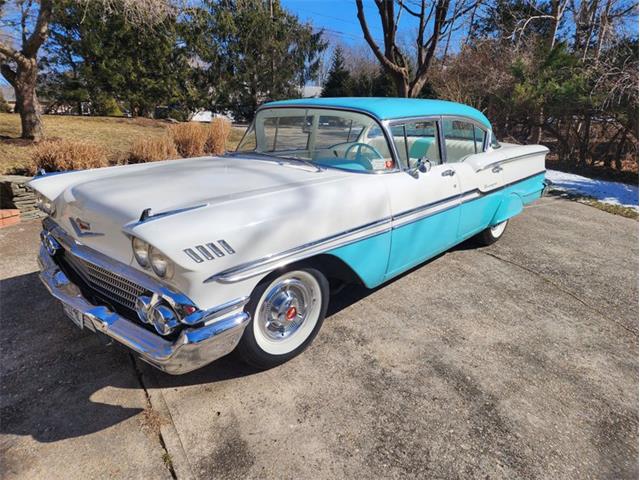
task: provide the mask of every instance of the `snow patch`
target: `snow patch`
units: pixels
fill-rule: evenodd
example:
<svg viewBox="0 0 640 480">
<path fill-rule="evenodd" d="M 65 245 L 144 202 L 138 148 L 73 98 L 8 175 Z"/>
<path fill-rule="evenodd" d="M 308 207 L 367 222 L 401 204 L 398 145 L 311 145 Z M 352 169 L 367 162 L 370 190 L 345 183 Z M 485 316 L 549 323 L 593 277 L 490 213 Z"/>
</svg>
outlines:
<svg viewBox="0 0 640 480">
<path fill-rule="evenodd" d="M 593 179 L 574 174 L 551 170 L 546 170 L 546 178 L 552 182 L 551 188 L 568 192 L 592 197 L 603 203 L 622 206 L 632 208 L 638 211 L 638 203 L 639 191 L 637 186 L 629 185 L 617 182 Z"/>
</svg>

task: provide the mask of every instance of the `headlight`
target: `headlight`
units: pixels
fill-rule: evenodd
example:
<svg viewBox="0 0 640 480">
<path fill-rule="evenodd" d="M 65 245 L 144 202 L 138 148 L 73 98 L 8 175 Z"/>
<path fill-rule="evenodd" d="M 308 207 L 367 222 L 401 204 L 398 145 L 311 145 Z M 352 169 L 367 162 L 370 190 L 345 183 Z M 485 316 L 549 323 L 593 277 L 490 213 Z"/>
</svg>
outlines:
<svg viewBox="0 0 640 480">
<path fill-rule="evenodd" d="M 160 277 L 171 277 L 173 273 L 173 263 L 170 259 L 157 249 L 151 246 L 149 248 L 149 261 L 154 272 Z"/>
<path fill-rule="evenodd" d="M 149 253 L 150 245 L 138 238 L 134 237 L 132 239 L 132 247 L 135 258 L 139 265 L 145 268 L 149 266 Z"/>
<path fill-rule="evenodd" d="M 49 199 L 38 191 L 36 191 L 36 207 L 49 215 L 53 216 L 55 213 L 55 205 L 53 201 Z"/>
</svg>

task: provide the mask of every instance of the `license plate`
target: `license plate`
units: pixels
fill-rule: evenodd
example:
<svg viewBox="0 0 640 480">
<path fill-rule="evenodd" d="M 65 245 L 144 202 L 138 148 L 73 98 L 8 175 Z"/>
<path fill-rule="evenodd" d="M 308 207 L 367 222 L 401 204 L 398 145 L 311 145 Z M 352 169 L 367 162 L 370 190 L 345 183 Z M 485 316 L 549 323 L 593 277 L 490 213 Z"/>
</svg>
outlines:
<svg viewBox="0 0 640 480">
<path fill-rule="evenodd" d="M 79 328 L 83 329 L 83 316 L 81 312 L 63 303 L 63 309 L 68 318 L 70 318 Z"/>
</svg>

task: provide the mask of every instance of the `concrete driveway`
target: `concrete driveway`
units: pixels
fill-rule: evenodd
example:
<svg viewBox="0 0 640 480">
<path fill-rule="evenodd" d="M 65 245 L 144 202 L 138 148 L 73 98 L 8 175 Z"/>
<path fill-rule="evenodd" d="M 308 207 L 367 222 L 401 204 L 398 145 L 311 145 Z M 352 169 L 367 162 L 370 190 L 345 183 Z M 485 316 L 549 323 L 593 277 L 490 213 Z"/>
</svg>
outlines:
<svg viewBox="0 0 640 480">
<path fill-rule="evenodd" d="M 558 198 L 545 198 L 512 221 L 503 240 L 483 250 L 467 243 L 373 292 L 349 287 L 332 301 L 330 316 L 312 347 L 293 361 L 267 372 L 254 372 L 226 358 L 209 367 L 182 377 L 169 377 L 133 360 L 126 351 L 103 347 L 95 337 L 85 335 L 65 318 L 37 280 L 35 259 L 39 225 L 31 223 L 0 230 L 2 416 L 0 426 L 1 474 L 3 478 L 317 478 L 638 478 L 638 222 Z"/>
</svg>

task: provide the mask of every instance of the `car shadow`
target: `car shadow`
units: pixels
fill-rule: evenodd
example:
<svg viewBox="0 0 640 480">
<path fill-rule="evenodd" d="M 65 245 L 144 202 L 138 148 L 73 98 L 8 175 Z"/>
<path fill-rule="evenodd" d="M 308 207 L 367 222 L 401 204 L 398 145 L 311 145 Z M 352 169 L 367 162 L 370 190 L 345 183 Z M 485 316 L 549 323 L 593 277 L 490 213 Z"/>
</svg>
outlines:
<svg viewBox="0 0 640 480">
<path fill-rule="evenodd" d="M 40 281 L 36 272 L 0 280 L 0 376 L 2 391 L 0 398 L 0 434 L 28 435 L 41 442 L 52 442 L 94 433 L 110 427 L 137 415 L 146 409 L 145 388 L 164 388 L 208 384 L 260 374 L 260 371 L 243 364 L 232 354 L 222 358 L 203 368 L 185 375 L 173 376 L 162 373 L 138 360 L 124 347 L 108 347 L 94 334 L 82 331 L 65 317 L 59 304 L 50 295 Z M 423 263 L 373 290 L 360 285 L 348 285 L 332 297 L 327 314 L 327 320 L 349 306 L 364 299 L 376 291 L 424 266 Z M 455 250 L 471 248 L 463 244 Z"/>
</svg>

